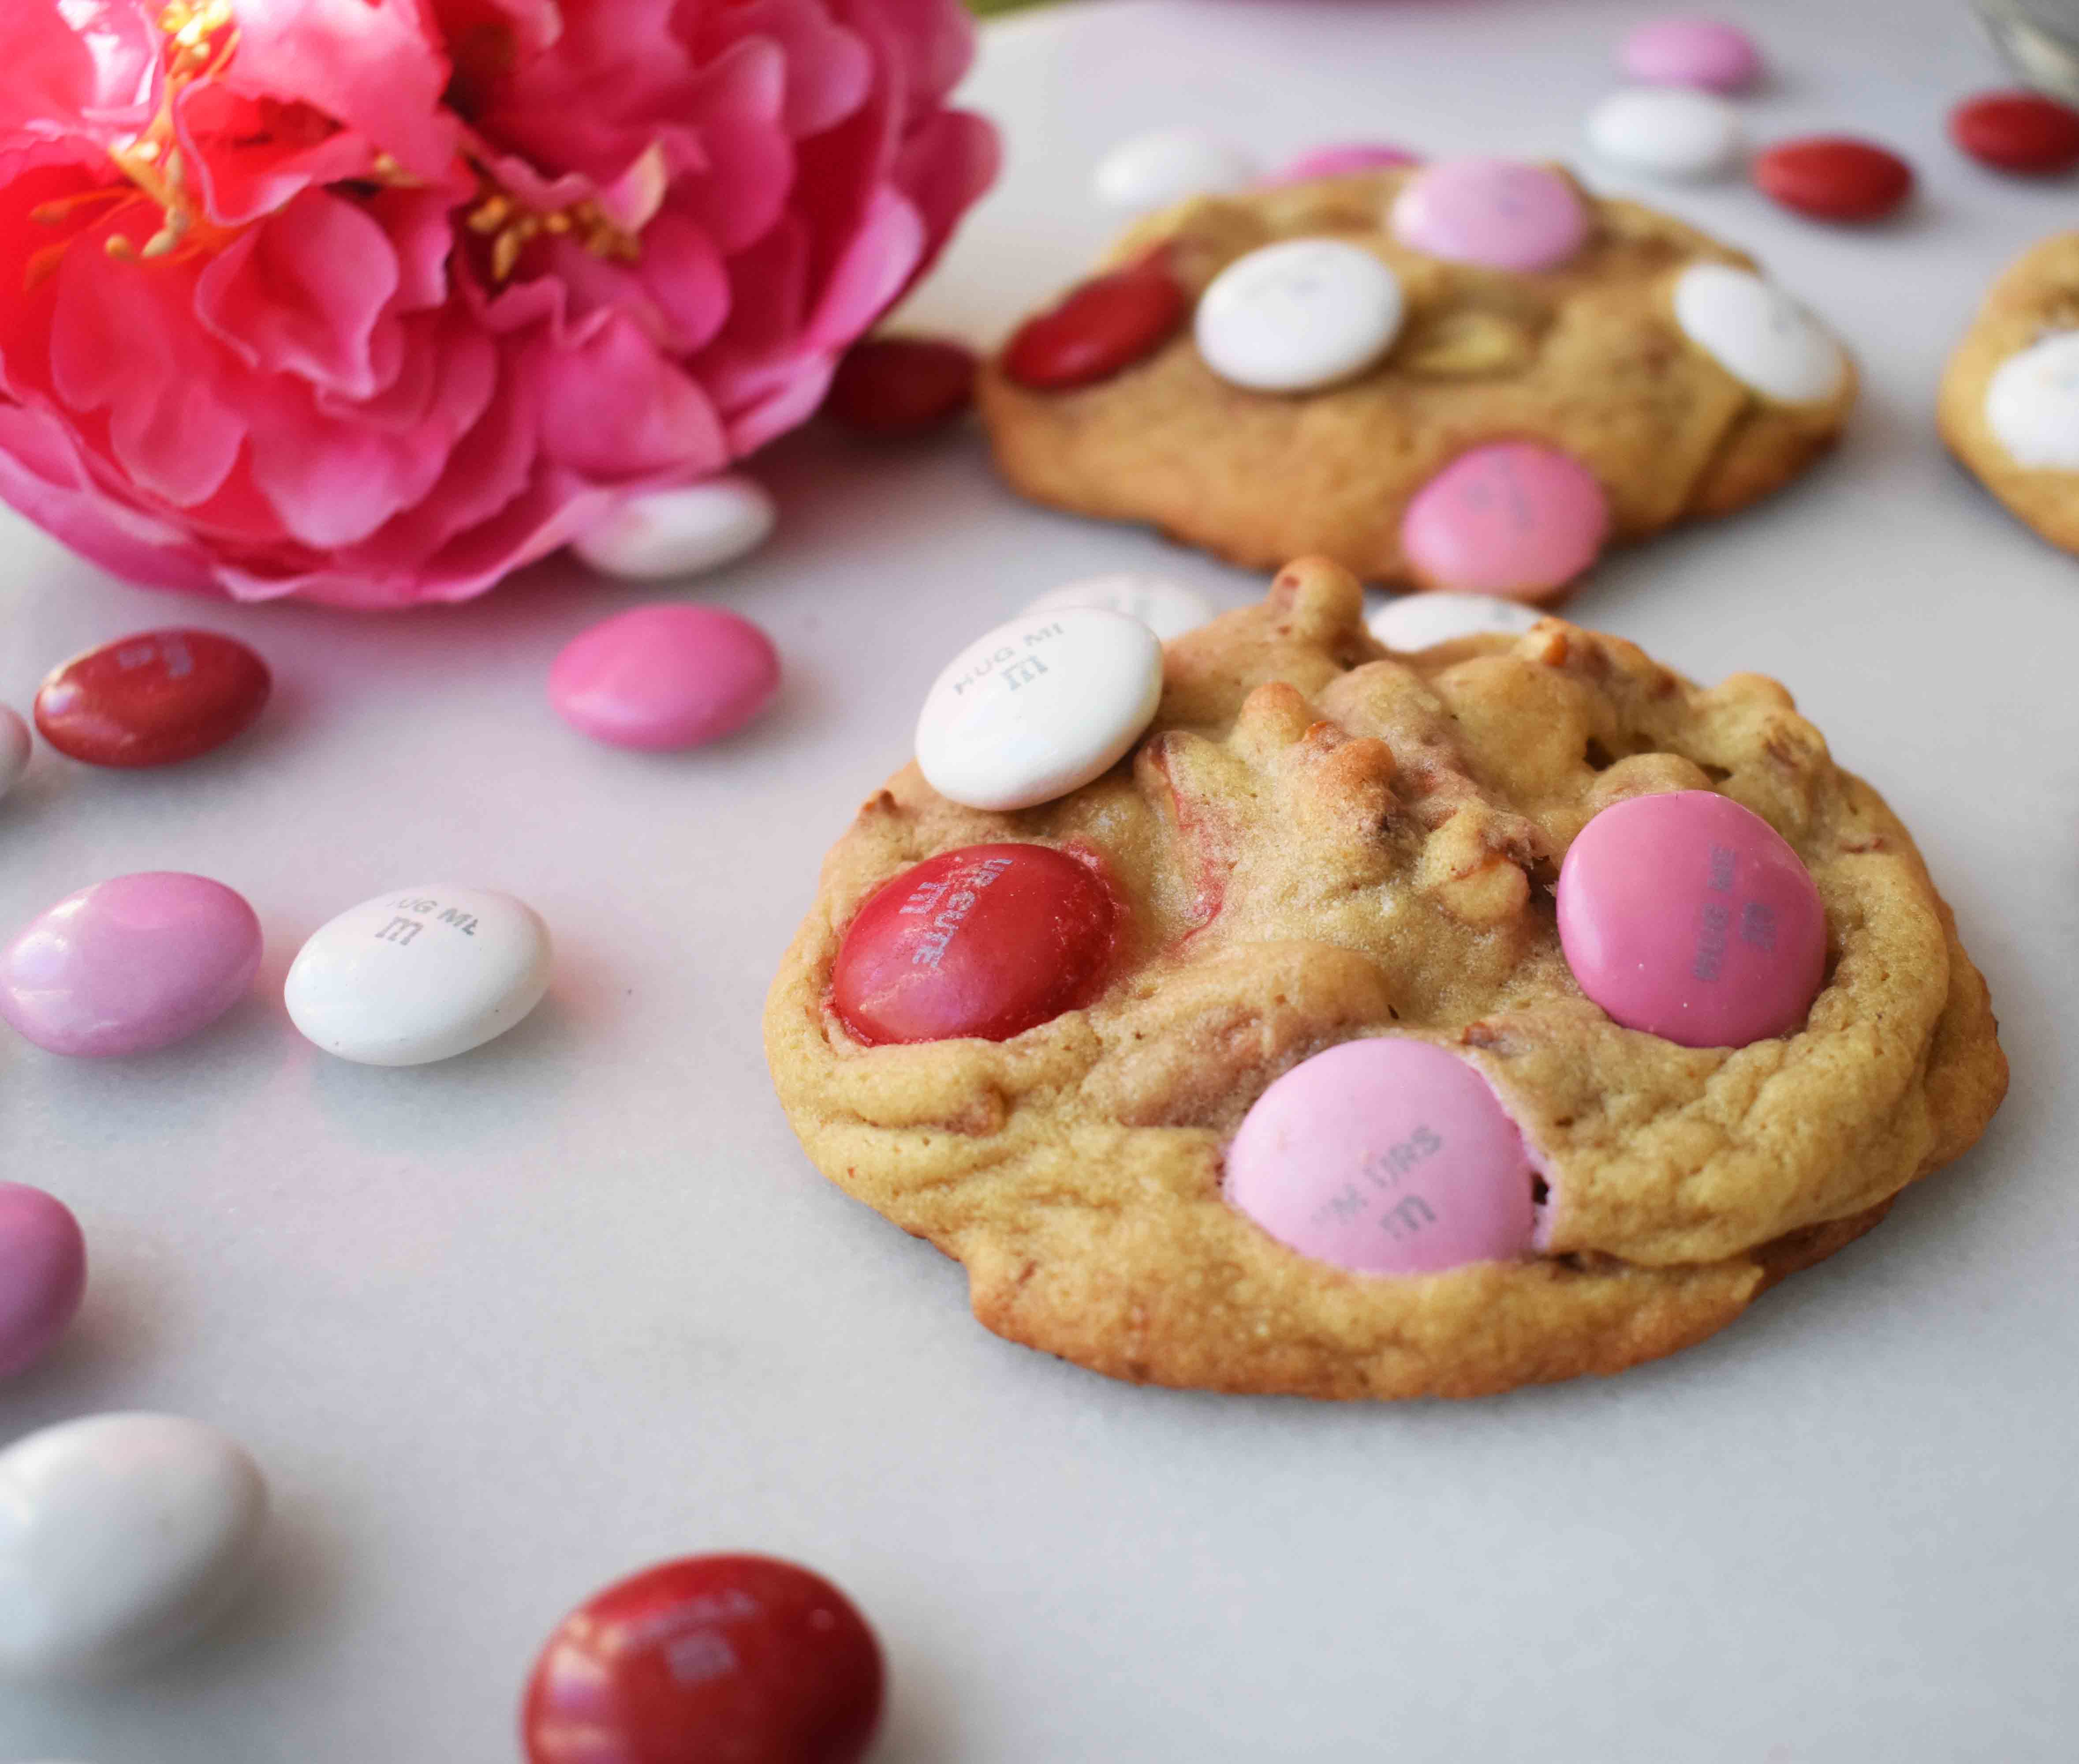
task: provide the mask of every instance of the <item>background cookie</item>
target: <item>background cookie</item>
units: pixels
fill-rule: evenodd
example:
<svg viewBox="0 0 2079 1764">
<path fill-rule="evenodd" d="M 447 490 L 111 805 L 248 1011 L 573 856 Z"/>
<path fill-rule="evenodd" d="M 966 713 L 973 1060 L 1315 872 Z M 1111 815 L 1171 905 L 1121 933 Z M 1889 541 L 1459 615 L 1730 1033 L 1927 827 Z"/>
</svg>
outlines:
<svg viewBox="0 0 2079 1764">
<path fill-rule="evenodd" d="M 2047 238 L 2018 258 L 1997 279 L 1947 365 L 1939 391 L 1937 418 L 1942 436 L 1954 453 L 2015 515 L 2054 545 L 2079 552 L 2079 232 Z"/>
<path fill-rule="evenodd" d="M 981 376 L 980 400 L 1002 471 L 1026 495 L 1081 513 L 1144 522 L 1247 567 L 1271 569 L 1298 554 L 1324 552 L 1367 580 L 1540 596 L 1553 593 L 1607 541 L 1638 538 L 1684 519 L 1737 510 L 1794 477 L 1834 438 L 1855 396 L 1852 367 L 1818 323 L 1761 279 L 1747 257 L 1638 203 L 1591 197 L 1561 170 L 1496 161 L 1449 161 L 1414 170 L 1386 169 L 1193 200 L 1140 223 L 1112 250 L 1101 276 L 1023 329 Z M 1558 463 L 1526 477 L 1521 457 L 1491 463 L 1456 490 L 1513 510 L 1548 552 L 1542 573 L 1513 557 L 1470 559 L 1424 545 L 1420 493 L 1446 494 L 1443 475 L 1494 442 L 1531 449 Z M 1593 480 L 1599 519 L 1585 522 L 1563 470 Z"/>
<path fill-rule="evenodd" d="M 1549 619 L 1521 637 L 1471 637 L 1416 655 L 1390 656 L 1365 632 L 1357 583 L 1318 559 L 1286 569 L 1268 599 L 1169 645 L 1161 707 L 1130 760 L 1062 798 L 1006 815 L 960 807 L 906 769 L 869 802 L 827 860 L 820 896 L 774 984 L 767 1012 L 768 1057 L 792 1124 L 830 1179 L 967 1264 L 976 1314 L 998 1333 L 1132 1381 L 1332 1397 L 1470 1394 L 1626 1366 L 1686 1346 L 1725 1325 L 1771 1282 L 1828 1254 L 1878 1220 L 1899 1188 L 1968 1147 L 1997 1105 L 2006 1075 L 1985 992 L 1906 833 L 1869 787 L 1838 769 L 1779 685 L 1752 674 L 1699 689 L 1624 643 Z M 1408 1279 L 1355 1275 L 1286 1247 L 1223 1197 L 1229 1142 L 1269 1086 L 1323 1050 L 1383 1035 L 1412 1038 L 1469 1063 L 1504 1100 L 1548 1179 L 1537 1252 Z M 1824 908 L 1826 982 L 1798 1033 L 1739 1047 L 1694 1048 L 1619 1026 L 1583 995 L 1562 951 L 1549 888 L 1580 829 L 1613 803 L 1672 790 L 1713 791 L 1763 816 L 1807 868 Z M 833 969 L 862 903 L 922 860 L 985 845 L 1044 852 L 1065 871 L 1101 878 L 1120 905 L 1116 924 L 1070 913 L 1079 941 L 1017 951 L 1016 971 L 1060 980 L 1015 1036 L 867 1046 L 844 1025 Z M 995 853 L 876 899 L 875 911 L 978 912 Z"/>
</svg>

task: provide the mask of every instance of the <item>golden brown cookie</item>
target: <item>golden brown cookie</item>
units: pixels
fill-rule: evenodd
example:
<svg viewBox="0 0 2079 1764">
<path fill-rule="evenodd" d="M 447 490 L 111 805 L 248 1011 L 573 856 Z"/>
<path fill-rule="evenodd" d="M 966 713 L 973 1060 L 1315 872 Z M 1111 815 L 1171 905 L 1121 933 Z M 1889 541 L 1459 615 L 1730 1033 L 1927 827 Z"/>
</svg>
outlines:
<svg viewBox="0 0 2079 1764">
<path fill-rule="evenodd" d="M 2026 253 L 1999 277 L 1948 363 L 1939 392 L 1937 421 L 1944 440 L 1961 462 L 2022 521 L 2055 546 L 2079 552 L 2079 232 L 2047 238 Z"/>
<path fill-rule="evenodd" d="M 1063 799 L 1011 814 L 959 807 L 906 768 L 869 801 L 826 861 L 819 896 L 774 983 L 765 1020 L 768 1057 L 782 1103 L 811 1157 L 835 1184 L 967 1265 L 977 1317 L 1002 1335 L 1133 1381 L 1333 1397 L 1470 1395 L 1631 1365 L 1689 1345 L 1728 1323 L 1772 1282 L 1830 1253 L 1880 1219 L 1898 1190 L 1969 1147 L 2004 1094 L 2006 1075 L 1986 991 L 1909 836 L 1872 789 L 1839 769 L 1779 684 L 1753 674 L 1699 688 L 1621 640 L 1547 618 L 1523 637 L 1470 637 L 1416 654 L 1388 654 L 1366 631 L 1355 579 L 1325 559 L 1290 566 L 1265 601 L 1170 643 L 1157 717 L 1127 760 Z M 1382 1034 L 1423 1038 L 1473 1062 L 1537 1150 L 1550 1184 L 1542 1251 L 1416 1277 L 1353 1275 L 1286 1247 L 1223 1198 L 1223 1151 L 1249 1108 L 1280 1074 L 1335 1044 Z M 1690 1048 L 1617 1025 L 1582 995 L 1558 945 L 1551 884 L 1571 842 L 1598 811 L 1634 795 L 1689 789 L 1717 790 L 1763 815 L 1807 865 L 1825 908 L 1826 978 L 1801 1031 L 1738 1048 Z M 833 963 L 863 902 L 921 860 L 994 842 L 1069 853 L 1115 892 L 1121 913 L 1102 977 L 1057 1016 L 1010 1038 L 863 1045 L 831 1008 Z M 923 903 L 951 924 L 977 897 L 940 888 Z"/>
<path fill-rule="evenodd" d="M 1327 554 L 1368 581 L 1496 590 L 1494 582 L 1447 580 L 1403 546 L 1403 518 L 1416 493 L 1470 449 L 1501 441 L 1538 442 L 1586 467 L 1607 498 L 1608 539 L 1638 539 L 1686 518 L 1722 515 L 1755 501 L 1798 475 L 1837 435 L 1855 394 L 1852 366 L 1811 320 L 1754 276 L 1752 259 L 1671 218 L 1629 201 L 1593 198 L 1566 179 L 1587 212 L 1585 242 L 1557 266 L 1525 273 L 1444 259 L 1401 243 L 1390 217 L 1414 170 L 1391 169 L 1193 200 L 1140 222 L 1115 247 L 1104 266 L 1164 268 L 1181 285 L 1186 314 L 1151 352 L 1093 383 L 1049 389 L 1019 383 L 1019 339 L 985 367 L 978 395 L 1000 469 L 1014 487 L 1037 501 L 1093 516 L 1145 523 L 1245 567 L 1270 570 L 1295 555 Z M 1264 392 L 1228 382 L 1207 365 L 1187 315 L 1220 271 L 1260 247 L 1304 237 L 1345 241 L 1387 264 L 1404 297 L 1399 333 L 1377 364 L 1326 390 Z M 1778 371 L 1786 328 L 1821 370 Z M 1740 272 L 1684 296 L 1684 274 L 1702 265 Z"/>
</svg>

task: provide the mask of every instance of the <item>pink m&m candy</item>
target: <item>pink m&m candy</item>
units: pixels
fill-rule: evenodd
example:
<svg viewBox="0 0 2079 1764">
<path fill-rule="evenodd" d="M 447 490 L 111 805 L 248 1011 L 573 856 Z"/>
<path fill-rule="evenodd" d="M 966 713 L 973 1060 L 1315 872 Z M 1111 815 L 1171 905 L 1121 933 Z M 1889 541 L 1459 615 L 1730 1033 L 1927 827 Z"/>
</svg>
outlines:
<svg viewBox="0 0 2079 1764">
<path fill-rule="evenodd" d="M 1827 945 L 1824 911 L 1810 874 L 1793 849 L 1765 820 L 1736 802 L 1713 792 L 1689 790 L 1635 797 L 1602 811 L 1575 838 L 1562 864 L 1556 897 L 1562 951 L 1583 993 L 1620 1024 L 1691 1047 L 1737 1046 L 1792 1032 L 1802 1024 L 1822 981 Z"/>
<path fill-rule="evenodd" d="M 0 1016 L 32 1042 L 52 1052 L 71 1056 L 114 1057 L 151 1051 L 186 1039 L 220 1016 L 249 991 L 261 958 L 261 930 L 251 907 L 232 890 L 206 878 L 178 873 L 144 873 L 112 878 L 69 895 L 35 919 L 0 953 Z"/>
<path fill-rule="evenodd" d="M 1371 170 L 1420 164 L 1420 156 L 1399 146 L 1383 143 L 1346 143 L 1322 146 L 1303 153 L 1263 182 L 1269 186 L 1281 186 Z"/>
<path fill-rule="evenodd" d="M 1533 1189 L 1539 1174 L 1519 1130 L 1482 1075 L 1470 1063 L 1429 1042 L 1394 1035 L 1346 1042 L 1310 1058 L 1273 1083 L 1248 1112 L 1226 1154 L 1226 1197 L 1278 1240 L 1307 1255 L 1355 1272 L 1379 1274 L 1427 1274 L 1474 1262 L 1516 1259 L 1532 1250 L 1537 1223 Z"/>
<path fill-rule="evenodd" d="M 1478 447 L 1460 455 L 1419 490 L 1404 510 L 1400 531 L 1402 554 L 1409 568 L 1426 587 L 1533 600 L 1554 592 L 1587 568 L 1600 552 L 1609 525 L 1607 501 L 1595 476 L 1567 455 L 1533 442 L 1511 442 Z"/>
<path fill-rule="evenodd" d="M 775 647 L 760 628 L 732 612 L 709 605 L 667 603 L 638 607 L 593 626 L 567 644 L 550 670 L 549 693 L 551 706 L 571 726 L 606 744 L 647 751 L 680 750 L 720 738 L 742 727 L 767 706 L 779 687 L 780 664 Z"/>
<path fill-rule="evenodd" d="M 1688 86 L 1723 93 L 1738 91 L 1752 84 L 1759 74 L 1762 61 L 1754 39 L 1734 24 L 1708 18 L 1674 17 L 1646 23 L 1624 39 L 1617 54 L 1621 68 L 1632 78 L 1647 84 Z"/>
<path fill-rule="evenodd" d="M 44 1355 L 66 1328 L 78 1308 L 85 1286 L 86 1264 L 84 1238 L 73 1214 L 62 1203 L 40 1189 L 14 1183 L 0 1183 L 0 1379 L 21 1373 Z"/>
<path fill-rule="evenodd" d="M 1434 162 L 1404 184 L 1393 205 L 1391 224 L 1401 244 L 1445 260 L 1516 271 L 1531 271 L 1553 267 L 1571 257 L 1587 237 L 1589 215 L 1571 183 L 1542 166 L 1497 158 L 1465 157 Z"/>
<path fill-rule="evenodd" d="M 830 1004 L 853 1034 L 868 1045 L 917 1042 L 969 1037 L 1004 1041 L 1090 1001 L 1111 962 L 1119 913 L 1117 900 L 1094 867 L 1052 847 L 1005 842 L 947 852 L 897 876 L 868 899 L 847 932 L 834 963 Z"/>
</svg>

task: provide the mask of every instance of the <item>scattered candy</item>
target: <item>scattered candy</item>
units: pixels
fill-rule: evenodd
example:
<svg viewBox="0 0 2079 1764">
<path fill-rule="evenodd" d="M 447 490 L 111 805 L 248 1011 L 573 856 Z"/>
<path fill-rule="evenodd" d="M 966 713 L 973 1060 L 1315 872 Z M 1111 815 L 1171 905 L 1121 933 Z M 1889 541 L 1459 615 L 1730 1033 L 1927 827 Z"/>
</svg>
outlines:
<svg viewBox="0 0 2079 1764">
<path fill-rule="evenodd" d="M 1589 568 L 1599 553 L 1610 525 L 1607 499 L 1593 474 L 1567 455 L 1533 442 L 1507 442 L 1477 447 L 1459 455 L 1417 492 L 1404 510 L 1400 532 L 1401 552 L 1410 569 L 1425 586 L 1529 600 L 1550 594 Z"/>
<path fill-rule="evenodd" d="M 931 433 L 953 421 L 971 405 L 977 365 L 973 352 L 958 342 L 935 338 L 893 337 L 869 339 L 853 346 L 839 362 L 823 408 L 825 414 L 846 428 L 876 438 L 906 439 Z"/>
<path fill-rule="evenodd" d="M 1393 651 L 1408 654 L 1468 636 L 1487 635 L 1516 635 L 1530 630 L 1543 615 L 1537 609 L 1516 600 L 1483 594 L 1438 590 L 1393 597 L 1368 616 L 1368 628 L 1377 640 Z"/>
<path fill-rule="evenodd" d="M 1949 128 L 1951 138 L 1962 150 L 1982 163 L 2001 170 L 2025 175 L 2044 176 L 2061 174 L 2079 164 L 2079 111 L 2032 90 L 1990 92 L 1959 105 L 1950 113 Z"/>
<path fill-rule="evenodd" d="M 772 497 L 759 484 L 739 474 L 723 474 L 694 485 L 630 494 L 573 543 L 572 551 L 594 570 L 619 578 L 647 581 L 712 572 L 759 548 L 772 532 L 777 515 Z"/>
<path fill-rule="evenodd" d="M 1066 390 L 1108 379 L 1157 351 L 1184 323 L 1188 304 L 1184 290 L 1158 255 L 1133 266 L 1093 279 L 1072 291 L 1057 306 L 1026 321 L 1007 344 L 1002 359 L 1003 371 L 1014 383 L 1035 391 Z"/>
<path fill-rule="evenodd" d="M 1859 223 L 1881 219 L 1896 211 L 1910 193 L 1914 182 L 1911 166 L 1898 155 L 1876 144 L 1845 136 L 1813 136 L 1781 143 L 1759 156 L 1753 165 L 1754 182 L 1767 195 L 1783 206 L 1813 218 Z"/>
<path fill-rule="evenodd" d="M 67 1328 L 78 1309 L 85 1288 L 86 1267 L 86 1243 L 77 1220 L 63 1203 L 39 1188 L 0 1181 L 0 1380 L 22 1373 L 44 1356 Z"/>
<path fill-rule="evenodd" d="M 1585 127 L 1589 146 L 1600 157 L 1629 171 L 1660 178 L 1700 179 L 1722 174 L 1737 163 L 1742 149 L 1742 131 L 1738 112 L 1730 103 L 1709 93 L 1681 86 L 1631 87 L 1613 94 L 1592 110 Z"/>
<path fill-rule="evenodd" d="M 247 994 L 261 962 L 262 936 L 257 916 L 242 896 L 215 880 L 181 873 L 150 872 L 114 878 L 70 895 L 31 920 L 0 953 L 0 1016 L 32 1043 L 55 1054 L 80 1057 L 118 1057 L 153 1051 L 186 1039 L 218 1019 Z"/>
<path fill-rule="evenodd" d="M 1571 184 L 1543 166 L 1490 157 L 1465 157 L 1434 162 L 1406 182 L 1395 199 L 1390 216 L 1394 235 L 1403 245 L 1449 261 L 1517 271 L 1533 271 L 1554 266 L 1571 257 L 1585 241 L 1589 226 L 1588 212 Z"/>
<path fill-rule="evenodd" d="M 19 781 L 27 768 L 31 756 L 32 744 L 27 725 L 11 707 L 0 704 L 0 799 L 4 799 Z"/>
<path fill-rule="evenodd" d="M 142 768 L 177 763 L 209 752 L 245 731 L 259 714 L 271 691 L 271 677 L 262 660 L 245 643 L 216 632 L 182 628 L 133 635 L 78 656 L 52 671 L 37 694 L 34 708 L 37 727 L 53 748 L 78 761 L 111 768 Z"/>
<path fill-rule="evenodd" d="M 247 1578 L 264 1524 L 267 1492 L 260 1470 L 237 1443 L 203 1423 L 165 1415 L 119 1413 L 77 1420 L 28 1435 L 0 1455 L 0 1676 L 27 1679 L 100 1678 L 127 1670 L 184 1642 L 220 1614 Z"/>
<path fill-rule="evenodd" d="M 1797 404 L 1830 400 L 1838 391 L 1847 367 L 1841 347 L 1822 326 L 1789 296 L 1751 271 L 1720 263 L 1697 263 L 1684 270 L 1675 285 L 1672 304 L 1676 322 L 1686 337 L 1749 388 L 1779 403 Z"/>
<path fill-rule="evenodd" d="M 465 1053 L 512 1029 L 536 1007 L 547 990 L 550 962 L 550 934 L 539 916 L 522 902 L 501 892 L 436 885 L 381 895 L 336 917 L 313 934 L 295 958 L 287 978 L 284 1000 L 298 1031 L 327 1052 L 363 1064 L 395 1066 L 433 1062 Z"/>
<path fill-rule="evenodd" d="M 1227 266 L 1207 287 L 1198 306 L 1194 333 L 1199 351 L 1213 372 L 1230 383 L 1259 392 L 1302 392 L 1331 386 L 1365 371 L 1389 350 L 1401 326 L 1405 301 L 1396 275 L 1382 260 L 1357 245 L 1331 238 L 1297 238 L 1260 247 Z"/>
<path fill-rule="evenodd" d="M 947 852 L 896 877 L 868 897 L 845 934 L 833 968 L 831 1005 L 855 1038 L 868 1045 L 931 1041 L 967 1037 L 1004 1041 L 1090 1002 L 1111 962 L 1119 912 L 1115 896 L 1093 866 L 1053 848 L 1031 844 L 994 844 Z"/>
<path fill-rule="evenodd" d="M 1306 1059 L 1275 1081 L 1249 1109 L 1226 1154 L 1226 1198 L 1276 1238 L 1305 1255 L 1354 1272 L 1387 1276 L 1432 1273 L 1476 1262 L 1513 1259 L 1532 1250 L 1537 1221 L 1533 1192 L 1539 1174 L 1518 1129 L 1483 1076 L 1472 1065 L 1430 1042 L 1390 1035 L 1345 1042 Z"/>
<path fill-rule="evenodd" d="M 566 645 L 550 667 L 549 701 L 559 716 L 579 731 L 610 745 L 647 751 L 678 751 L 718 739 L 746 725 L 768 706 L 778 689 L 780 669 L 776 652 L 763 630 L 731 611 L 713 606 L 673 603 L 640 606 L 591 626 Z"/>
<path fill-rule="evenodd" d="M 1753 84 L 1761 72 L 1761 57 L 1753 38 L 1734 24 L 1710 19 L 1675 17 L 1652 21 L 1637 27 L 1621 42 L 1618 64 L 1628 76 L 1646 85 L 1693 86 L 1723 93 L 1737 92 Z"/>
<path fill-rule="evenodd" d="M 931 786 L 954 802 L 985 810 L 1010 811 L 1053 800 L 1099 777 L 1127 752 L 1155 714 L 1162 687 L 1162 647 L 1154 634 L 1137 619 L 1093 608 L 1025 614 L 996 628 L 963 650 L 941 672 L 927 696 L 915 733 L 917 763 Z"/>
<path fill-rule="evenodd" d="M 786 1562 L 755 1556 L 709 1556 L 661 1564 L 604 1590 L 569 1615 L 549 1640 L 529 1680 L 521 1716 L 528 1764 L 853 1764 L 867 1753 L 879 1723 L 885 1679 L 881 1653 L 872 1631 L 844 1594 L 816 1574 Z"/>
<path fill-rule="evenodd" d="M 1397 145 L 1383 143 L 1348 143 L 1323 146 L 1303 153 L 1265 181 L 1273 185 L 1286 185 L 1383 169 L 1414 166 L 1421 163 L 1420 156 Z"/>
<path fill-rule="evenodd" d="M 1817 888 L 1799 856 L 1763 819 L 1730 798 L 1703 790 L 1633 797 L 1597 814 L 1575 839 L 1564 859 L 1557 888 L 1558 922 L 1564 954 L 1583 993 L 1619 1024 L 1690 1047 L 1738 1046 L 1794 1031 L 1802 1024 L 1824 977 L 1827 927 Z"/>
<path fill-rule="evenodd" d="M 1987 425 L 2017 464 L 2031 469 L 2079 471 L 2079 331 L 2067 330 L 2045 336 L 2004 360 L 1989 380 L 1983 407 Z"/>
<path fill-rule="evenodd" d="M 1211 601 L 1192 588 L 1164 577 L 1135 572 L 1122 572 L 1097 576 L 1063 585 L 1039 596 L 1024 610 L 1027 614 L 1081 607 L 1108 610 L 1139 619 L 1165 642 L 1208 622 L 1216 614 Z"/>
<path fill-rule="evenodd" d="M 1107 206 L 1137 212 L 1165 207 L 1193 196 L 1236 188 L 1251 182 L 1258 168 L 1253 157 L 1232 144 L 1189 128 L 1165 128 L 1139 134 L 1114 146 L 1098 163 L 1094 180 L 1097 197 Z"/>
</svg>

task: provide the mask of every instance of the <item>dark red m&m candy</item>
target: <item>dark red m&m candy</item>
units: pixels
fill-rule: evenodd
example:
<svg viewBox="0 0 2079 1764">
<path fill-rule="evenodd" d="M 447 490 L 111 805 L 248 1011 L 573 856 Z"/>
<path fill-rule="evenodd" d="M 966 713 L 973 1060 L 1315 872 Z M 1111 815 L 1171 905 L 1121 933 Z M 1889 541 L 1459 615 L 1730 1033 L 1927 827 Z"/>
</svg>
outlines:
<svg viewBox="0 0 2079 1764">
<path fill-rule="evenodd" d="M 1059 305 L 1027 321 L 1013 337 L 1002 354 L 1003 371 L 1013 382 L 1032 390 L 1067 390 L 1107 379 L 1154 353 L 1178 330 L 1186 316 L 1186 293 L 1159 254 L 1131 267 L 1096 278 L 1073 290 Z"/>
<path fill-rule="evenodd" d="M 2028 175 L 2052 175 L 2079 166 L 2079 111 L 2032 90 L 2006 90 L 1985 94 L 1960 104 L 1950 113 L 1949 132 L 1958 146 L 1976 160 L 2001 170 Z"/>
<path fill-rule="evenodd" d="M 1813 136 L 1783 142 L 1758 156 L 1751 170 L 1755 184 L 1778 203 L 1815 218 L 1844 221 L 1865 221 L 1880 219 L 1896 210 L 1911 191 L 1914 179 L 1910 166 L 1897 154 L 1873 143 L 1846 136 Z"/>
<path fill-rule="evenodd" d="M 977 367 L 975 354 L 960 344 L 942 339 L 914 337 L 872 338 L 853 346 L 840 361 L 823 408 L 825 415 L 854 432 L 880 438 L 906 438 L 927 434 L 952 421 L 971 404 Z"/>
<path fill-rule="evenodd" d="M 663 1563 L 608 1588 L 570 1615 L 554 1633 L 537 1663 L 523 1701 L 522 1731 L 528 1764 L 855 1764 L 871 1745 L 881 1712 L 885 1673 L 878 1644 L 858 1611 L 839 1590 L 817 1575 L 786 1562 L 755 1556 L 711 1556 Z"/>
<path fill-rule="evenodd" d="M 145 632 L 119 639 L 63 663 L 46 678 L 34 702 L 35 720 L 44 739 L 58 751 L 85 763 L 112 768 L 143 768 L 175 763 L 205 753 L 242 732 L 260 713 L 272 689 L 270 672 L 256 652 L 235 639 L 204 630 L 176 629 Z"/>
<path fill-rule="evenodd" d="M 834 967 L 830 1003 L 852 1035 L 868 1045 L 921 1042 L 964 1037 L 1004 1041 L 1090 1001 L 1111 962 L 1120 914 L 1115 895 L 1093 866 L 1051 846 L 1010 843 L 972 846 L 943 853 L 897 876 L 868 899 L 844 936 Z"/>
</svg>

